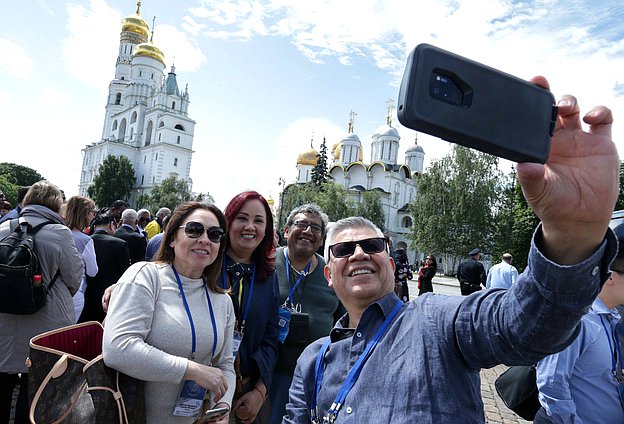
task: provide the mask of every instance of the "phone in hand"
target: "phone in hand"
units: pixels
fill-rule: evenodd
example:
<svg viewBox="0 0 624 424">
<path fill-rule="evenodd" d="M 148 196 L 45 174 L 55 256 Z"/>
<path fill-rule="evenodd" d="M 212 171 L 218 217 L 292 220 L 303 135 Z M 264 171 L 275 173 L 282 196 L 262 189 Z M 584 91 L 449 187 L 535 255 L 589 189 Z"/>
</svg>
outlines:
<svg viewBox="0 0 624 424">
<path fill-rule="evenodd" d="M 439 137 L 445 140 L 518 162 L 534 162 L 545 163 L 549 157 L 550 143 L 557 116 L 555 101 L 551 92 L 527 81 L 428 44 L 420 44 L 409 55 L 400 90 L 397 110 L 399 121 L 406 127 Z"/>
<path fill-rule="evenodd" d="M 219 407 L 221 408 L 216 408 L 205 411 L 193 424 L 205 424 L 212 420 L 217 419 L 221 417 L 229 412 L 229 407 Z"/>
</svg>

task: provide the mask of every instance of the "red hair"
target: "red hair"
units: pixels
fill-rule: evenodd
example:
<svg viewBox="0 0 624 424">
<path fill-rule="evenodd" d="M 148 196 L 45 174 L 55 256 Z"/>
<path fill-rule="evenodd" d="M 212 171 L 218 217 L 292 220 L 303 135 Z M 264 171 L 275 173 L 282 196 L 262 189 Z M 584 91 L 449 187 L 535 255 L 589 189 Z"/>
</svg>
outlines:
<svg viewBox="0 0 624 424">
<path fill-rule="evenodd" d="M 263 205 L 266 215 L 266 222 L 265 233 L 263 238 L 252 254 L 252 258 L 255 264 L 259 279 L 264 280 L 275 270 L 275 265 L 274 226 L 273 215 L 266 199 L 256 191 L 249 190 L 240 193 L 231 199 L 224 212 L 229 229 L 233 221 L 246 202 L 252 200 L 259 200 Z M 226 239 L 227 245 L 230 245 L 230 237 L 228 232 Z"/>
</svg>

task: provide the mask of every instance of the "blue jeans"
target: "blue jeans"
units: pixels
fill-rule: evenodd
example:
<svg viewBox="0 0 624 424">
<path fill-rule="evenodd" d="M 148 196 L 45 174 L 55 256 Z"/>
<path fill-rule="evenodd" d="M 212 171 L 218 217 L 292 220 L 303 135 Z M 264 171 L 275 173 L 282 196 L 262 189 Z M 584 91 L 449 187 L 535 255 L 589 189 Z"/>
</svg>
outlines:
<svg viewBox="0 0 624 424">
<path fill-rule="evenodd" d="M 271 416 L 268 424 L 281 424 L 283 417 L 286 413 L 285 407 L 289 400 L 289 389 L 292 382 L 292 376 L 275 372 L 273 376 L 271 385 L 269 399 L 271 403 Z"/>
</svg>

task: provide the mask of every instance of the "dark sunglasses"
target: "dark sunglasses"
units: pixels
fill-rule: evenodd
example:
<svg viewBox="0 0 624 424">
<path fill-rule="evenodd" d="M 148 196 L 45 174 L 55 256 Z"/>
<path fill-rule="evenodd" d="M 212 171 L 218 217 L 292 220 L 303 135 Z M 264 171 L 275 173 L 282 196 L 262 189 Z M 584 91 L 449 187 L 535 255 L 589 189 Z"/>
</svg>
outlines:
<svg viewBox="0 0 624 424">
<path fill-rule="evenodd" d="M 385 250 L 386 244 L 385 238 L 369 238 L 363 240 L 343 242 L 337 243 L 329 247 L 329 250 L 335 258 L 344 258 L 353 255 L 358 244 L 366 254 L 370 254 L 379 253 Z"/>
<path fill-rule="evenodd" d="M 225 237 L 225 233 L 222 228 L 217 226 L 213 226 L 207 229 L 200 222 L 192 222 L 188 222 L 183 226 L 178 227 L 180 228 L 184 228 L 186 237 L 187 236 L 190 238 L 198 238 L 202 236 L 206 231 L 209 240 L 215 243 L 220 243 Z"/>
</svg>

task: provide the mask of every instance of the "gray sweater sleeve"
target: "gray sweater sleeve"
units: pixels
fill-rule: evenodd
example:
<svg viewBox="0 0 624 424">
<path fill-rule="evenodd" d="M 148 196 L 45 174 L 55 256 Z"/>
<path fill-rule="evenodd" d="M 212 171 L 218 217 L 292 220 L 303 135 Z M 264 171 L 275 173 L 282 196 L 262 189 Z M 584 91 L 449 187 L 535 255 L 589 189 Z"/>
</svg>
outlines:
<svg viewBox="0 0 624 424">
<path fill-rule="evenodd" d="M 103 344 L 103 355 L 105 363 L 109 366 L 131 376 L 146 381 L 158 381 L 176 383 L 181 381 L 186 370 L 188 359 L 165 352 L 147 343 L 146 339 L 151 330 L 152 321 L 160 289 L 158 268 L 154 266 L 149 266 L 145 263 L 137 263 L 129 268 L 114 287 L 105 324 Z"/>
</svg>

